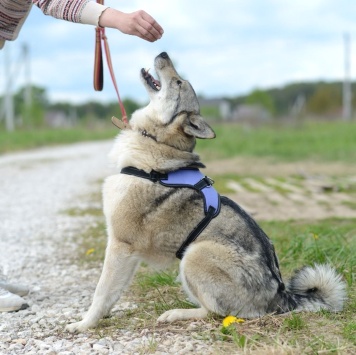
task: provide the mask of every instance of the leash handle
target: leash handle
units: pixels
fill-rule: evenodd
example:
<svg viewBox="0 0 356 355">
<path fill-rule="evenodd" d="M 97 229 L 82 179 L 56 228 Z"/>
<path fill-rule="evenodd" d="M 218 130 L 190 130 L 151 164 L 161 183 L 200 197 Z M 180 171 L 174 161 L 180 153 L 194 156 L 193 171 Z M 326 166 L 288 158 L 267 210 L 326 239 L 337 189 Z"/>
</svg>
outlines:
<svg viewBox="0 0 356 355">
<path fill-rule="evenodd" d="M 93 83 L 95 92 L 96 91 L 102 91 L 103 87 L 103 63 L 102 56 L 101 37 L 100 28 L 96 27 L 96 37 L 95 48 L 94 69 L 94 79 Z"/>
<path fill-rule="evenodd" d="M 102 47 L 103 43 L 104 47 L 107 63 L 112 81 L 117 95 L 122 116 L 122 120 L 124 124 L 128 124 L 127 114 L 120 96 L 119 91 L 114 72 L 112 64 L 111 56 L 108 41 L 105 33 L 105 29 L 97 25 L 96 30 L 95 52 L 94 65 L 94 87 L 95 91 L 101 91 L 103 88 L 103 70 Z M 104 5 L 104 0 L 97 0 L 97 3 Z"/>
</svg>

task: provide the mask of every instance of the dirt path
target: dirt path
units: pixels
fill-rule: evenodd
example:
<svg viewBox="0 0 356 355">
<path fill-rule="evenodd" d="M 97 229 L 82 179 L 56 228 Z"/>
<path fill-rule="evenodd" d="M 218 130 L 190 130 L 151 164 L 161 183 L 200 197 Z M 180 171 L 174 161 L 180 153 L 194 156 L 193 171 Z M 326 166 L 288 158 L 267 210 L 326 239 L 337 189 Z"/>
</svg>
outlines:
<svg viewBox="0 0 356 355">
<path fill-rule="evenodd" d="M 207 164 L 206 173 L 216 180 L 220 179 L 224 181 L 223 193 L 234 200 L 243 207 L 258 220 L 321 219 L 333 217 L 348 218 L 356 218 L 356 164 L 328 163 L 303 162 L 291 163 L 278 163 L 262 159 L 236 158 L 211 162 Z"/>
</svg>

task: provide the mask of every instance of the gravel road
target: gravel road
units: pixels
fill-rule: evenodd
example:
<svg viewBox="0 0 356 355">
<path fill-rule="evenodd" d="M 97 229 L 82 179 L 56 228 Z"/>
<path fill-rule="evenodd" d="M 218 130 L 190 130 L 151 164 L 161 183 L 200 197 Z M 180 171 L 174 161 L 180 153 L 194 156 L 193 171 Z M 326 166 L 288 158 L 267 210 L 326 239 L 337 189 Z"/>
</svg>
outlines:
<svg viewBox="0 0 356 355">
<path fill-rule="evenodd" d="M 108 166 L 106 158 L 111 146 L 112 142 L 95 142 L 35 150 L 22 153 L 9 154 L 0 156 L 0 265 L 10 280 L 27 284 L 32 291 L 25 297 L 30 306 L 27 310 L 11 313 L 0 313 L 0 354 L 144 354 L 153 336 L 158 345 L 153 353 L 158 354 L 212 353 L 209 344 L 189 337 L 168 332 L 165 336 L 152 334 L 147 330 L 139 334 L 119 329 L 112 337 L 101 338 L 96 331 L 90 331 L 84 334 L 73 335 L 64 331 L 65 324 L 78 319 L 88 308 L 101 270 L 101 265 L 94 269 L 72 263 L 76 250 L 76 235 L 84 225 L 94 223 L 91 216 L 74 217 L 62 212 L 71 208 L 86 208 L 81 197 L 97 191 L 99 187 L 97 181 L 112 173 Z"/>
</svg>

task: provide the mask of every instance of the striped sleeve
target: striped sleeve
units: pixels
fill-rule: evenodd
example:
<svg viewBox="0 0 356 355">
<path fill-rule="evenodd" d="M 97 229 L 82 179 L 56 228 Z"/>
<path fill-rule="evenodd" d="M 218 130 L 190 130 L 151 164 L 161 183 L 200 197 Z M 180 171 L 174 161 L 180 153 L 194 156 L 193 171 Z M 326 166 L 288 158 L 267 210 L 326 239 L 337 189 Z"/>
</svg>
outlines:
<svg viewBox="0 0 356 355">
<path fill-rule="evenodd" d="M 98 25 L 99 19 L 101 14 L 107 7 L 90 0 L 32 0 L 32 2 L 42 10 L 45 15 L 49 15 L 56 18 L 61 19 L 72 22 L 85 24 Z"/>
<path fill-rule="evenodd" d="M 12 40 L 16 39 L 23 23 L 25 20 L 31 8 L 31 0 L 0 0 L 0 42 L 1 40 L 0 49 L 4 44 L 4 40 Z"/>
</svg>

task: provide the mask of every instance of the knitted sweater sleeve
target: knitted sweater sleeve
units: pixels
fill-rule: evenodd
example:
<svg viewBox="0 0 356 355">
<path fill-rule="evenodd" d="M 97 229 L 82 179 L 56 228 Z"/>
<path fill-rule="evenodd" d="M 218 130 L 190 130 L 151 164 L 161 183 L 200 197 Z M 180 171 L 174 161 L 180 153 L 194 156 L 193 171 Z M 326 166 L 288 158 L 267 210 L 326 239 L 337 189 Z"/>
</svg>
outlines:
<svg viewBox="0 0 356 355">
<path fill-rule="evenodd" d="M 61 19 L 72 22 L 79 23 L 88 24 L 97 26 L 101 15 L 104 10 L 107 9 L 107 6 L 102 5 L 90 0 L 31 0 L 35 5 L 40 8 L 45 15 L 49 15 L 56 18 Z"/>
</svg>

